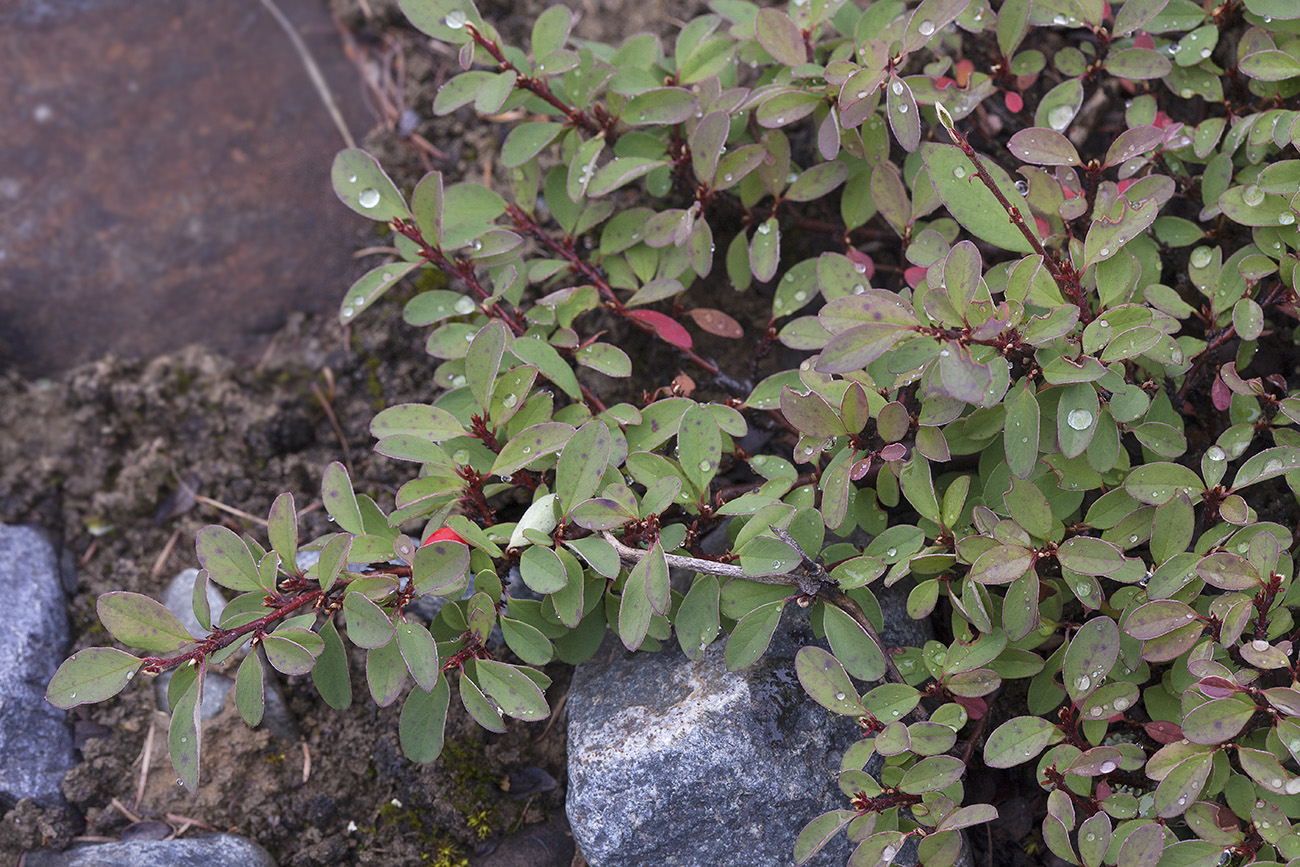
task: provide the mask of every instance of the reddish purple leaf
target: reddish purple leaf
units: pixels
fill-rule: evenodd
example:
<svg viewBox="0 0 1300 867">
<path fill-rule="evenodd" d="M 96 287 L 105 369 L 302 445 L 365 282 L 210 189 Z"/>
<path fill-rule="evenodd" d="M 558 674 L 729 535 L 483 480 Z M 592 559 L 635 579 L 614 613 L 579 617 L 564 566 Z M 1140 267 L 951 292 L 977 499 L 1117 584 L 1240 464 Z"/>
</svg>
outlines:
<svg viewBox="0 0 1300 867">
<path fill-rule="evenodd" d="M 693 344 L 692 338 L 682 325 L 667 315 L 655 311 L 645 310 L 630 310 L 625 313 L 628 318 L 640 323 L 669 343 L 684 349 L 690 349 Z"/>
</svg>

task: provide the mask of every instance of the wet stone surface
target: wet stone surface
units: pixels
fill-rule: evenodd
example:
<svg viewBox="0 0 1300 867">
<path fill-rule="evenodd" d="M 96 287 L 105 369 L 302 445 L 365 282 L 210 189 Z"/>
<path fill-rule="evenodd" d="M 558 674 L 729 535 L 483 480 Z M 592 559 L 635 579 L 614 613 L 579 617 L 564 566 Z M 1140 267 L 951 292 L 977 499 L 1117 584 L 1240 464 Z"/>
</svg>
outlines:
<svg viewBox="0 0 1300 867">
<path fill-rule="evenodd" d="M 577 667 L 569 696 L 569 785 L 567 811 L 579 847 L 592 867 L 717 865 L 789 864 L 795 837 L 810 818 L 845 804 L 836 782 L 842 754 L 860 735 L 854 720 L 829 713 L 806 696 L 794 672 L 795 652 L 813 640 L 807 621 L 787 612 L 766 655 L 753 668 L 733 674 L 726 670 L 722 641 L 709 647 L 699 662 L 689 662 L 675 642 L 658 654 L 627 654 L 612 632 L 593 660 Z M 841 836 L 809 863 L 817 865 L 843 864 L 850 850 Z"/>
<path fill-rule="evenodd" d="M 46 807 L 62 803 L 60 786 L 64 774 L 73 764 L 73 738 L 65 713 L 44 701 L 45 687 L 65 655 L 69 638 L 65 598 L 53 549 L 39 532 L 31 528 L 0 525 L 0 595 L 5 601 L 5 624 L 0 633 L 0 810 L 7 810 L 26 797 Z"/>
<path fill-rule="evenodd" d="M 244 838 L 226 833 L 194 838 L 166 841 L 140 840 L 73 847 L 63 852 L 38 852 L 27 854 L 26 867 L 276 867 L 276 862 L 264 848 Z"/>
<path fill-rule="evenodd" d="M 147 358 L 199 340 L 222 350 L 255 350 L 295 311 L 333 308 L 356 268 L 352 257 L 365 223 L 340 206 L 329 187 L 328 168 L 342 141 L 285 33 L 258 2 L 167 5 L 123 0 L 22 0 L 0 6 L 0 51 L 6 59 L 6 123 L 0 126 L 0 367 L 12 365 L 28 375 L 47 375 L 110 353 Z M 371 121 L 361 109 L 355 70 L 344 57 L 331 18 L 320 0 L 279 0 L 322 68 L 356 135 Z"/>
</svg>

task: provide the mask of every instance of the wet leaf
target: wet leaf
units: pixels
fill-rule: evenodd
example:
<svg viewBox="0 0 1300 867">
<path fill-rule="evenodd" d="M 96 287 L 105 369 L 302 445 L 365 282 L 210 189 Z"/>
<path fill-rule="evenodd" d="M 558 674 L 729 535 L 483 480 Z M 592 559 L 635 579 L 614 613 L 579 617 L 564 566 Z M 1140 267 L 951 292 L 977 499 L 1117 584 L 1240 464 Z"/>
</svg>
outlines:
<svg viewBox="0 0 1300 867">
<path fill-rule="evenodd" d="M 362 216 L 381 222 L 387 222 L 395 218 L 409 218 L 410 214 L 400 193 L 374 157 L 360 149 L 342 150 L 335 158 L 331 173 L 334 190 L 339 199 L 348 207 Z"/>
<path fill-rule="evenodd" d="M 116 639 L 129 646 L 157 653 L 168 653 L 191 643 L 194 639 L 171 611 L 151 598 L 137 593 L 116 591 L 101 595 L 97 601 L 97 613 L 104 626 Z"/>
<path fill-rule="evenodd" d="M 1039 127 L 1031 127 L 1015 133 L 1010 139 L 1008 146 L 1012 155 L 1026 162 L 1041 165 L 1078 165 L 1080 161 L 1077 151 L 1068 139 L 1055 130 Z"/>
<path fill-rule="evenodd" d="M 492 699 L 504 714 L 525 721 L 533 721 L 545 719 L 551 711 L 543 693 L 536 683 L 515 666 L 487 659 L 476 661 L 476 673 L 483 692 Z"/>
<path fill-rule="evenodd" d="M 403 753 L 411 761 L 428 763 L 437 759 L 442 751 L 445 725 L 450 698 L 450 687 L 446 677 L 439 677 L 433 689 L 429 692 L 417 686 L 407 697 L 403 705 L 399 720 L 399 738 Z"/>
<path fill-rule="evenodd" d="M 55 708 L 68 709 L 79 705 L 104 701 L 120 692 L 132 678 L 141 665 L 141 659 L 116 649 L 104 647 L 92 647 L 75 653 L 61 664 L 47 686 L 45 697 Z"/>
<path fill-rule="evenodd" d="M 978 238 L 1008 251 L 1030 253 L 1033 249 L 1023 234 L 1010 220 L 1006 211 L 976 175 L 974 165 L 958 147 L 933 143 L 923 143 L 920 150 L 936 194 L 959 223 Z M 1029 207 L 1006 173 L 987 159 L 980 158 L 980 163 L 993 178 L 998 189 L 1011 205 L 1024 217 L 1032 220 Z"/>
<path fill-rule="evenodd" d="M 760 9 L 754 21 L 754 31 L 759 43 L 777 62 L 792 67 L 806 63 L 807 55 L 803 37 L 797 25 L 783 12 L 776 8 Z"/>
<path fill-rule="evenodd" d="M 797 652 L 795 662 L 796 673 L 805 690 L 815 701 L 835 713 L 851 716 L 861 716 L 865 711 L 859 696 L 843 667 L 833 655 L 815 646 L 806 646 Z"/>
<path fill-rule="evenodd" d="M 984 749 L 984 759 L 987 766 L 997 768 L 1007 768 L 1029 761 L 1038 755 L 1050 744 L 1063 740 L 1063 733 L 1048 720 L 1039 717 L 1021 716 L 1003 723 L 989 736 Z"/>
</svg>

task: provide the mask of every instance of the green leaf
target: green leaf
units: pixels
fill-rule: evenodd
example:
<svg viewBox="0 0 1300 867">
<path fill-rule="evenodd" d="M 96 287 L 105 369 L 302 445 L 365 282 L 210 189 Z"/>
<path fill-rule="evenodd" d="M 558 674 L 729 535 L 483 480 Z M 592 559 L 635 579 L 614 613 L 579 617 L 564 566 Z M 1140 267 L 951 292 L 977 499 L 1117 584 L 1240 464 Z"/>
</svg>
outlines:
<svg viewBox="0 0 1300 867">
<path fill-rule="evenodd" d="M 1198 475 L 1189 468 L 1173 463 L 1153 463 L 1135 468 L 1125 479 L 1124 488 L 1135 500 L 1152 505 L 1161 505 L 1169 501 L 1180 491 L 1193 499 L 1198 499 L 1204 488 L 1204 484 Z"/>
<path fill-rule="evenodd" d="M 940 791 L 958 781 L 964 773 L 965 765 L 958 757 L 940 755 L 925 758 L 907 770 L 898 786 L 899 790 L 909 794 L 917 794 Z"/>
<path fill-rule="evenodd" d="M 1088 575 L 1111 575 L 1123 567 L 1125 561 L 1122 552 L 1111 543 L 1091 537 L 1078 536 L 1064 541 L 1058 546 L 1057 553 L 1058 560 L 1063 567 L 1077 573 Z"/>
<path fill-rule="evenodd" d="M 379 707 L 387 707 L 396 700 L 405 683 L 407 674 L 407 665 L 401 654 L 398 642 L 395 638 L 385 645 L 367 650 L 366 663 L 366 679 L 372 698 Z"/>
<path fill-rule="evenodd" d="M 1262 582 L 1259 573 L 1248 560 L 1236 554 L 1224 551 L 1212 554 L 1201 560 L 1196 569 L 1197 575 L 1208 584 L 1221 589 L 1251 591 L 1258 589 Z"/>
<path fill-rule="evenodd" d="M 779 63 L 792 67 L 806 63 L 807 53 L 803 37 L 798 26 L 783 12 L 777 9 L 766 8 L 759 10 L 754 20 L 754 32 L 760 45 Z"/>
<path fill-rule="evenodd" d="M 1099 616 L 1085 623 L 1071 640 L 1063 661 L 1062 674 L 1067 693 L 1078 703 L 1103 683 L 1118 658 L 1120 646 L 1120 633 L 1115 621 L 1105 616 Z"/>
<path fill-rule="evenodd" d="M 1209 745 L 1224 743 L 1234 740 L 1258 709 L 1253 701 L 1245 701 L 1235 698 L 1212 699 L 1187 711 L 1182 723 L 1183 735 L 1191 743 Z"/>
<path fill-rule="evenodd" d="M 45 697 L 55 708 L 68 709 L 83 704 L 105 701 L 120 692 L 134 676 L 141 663 L 140 659 L 117 649 L 104 647 L 92 647 L 76 653 L 61 664 L 47 686 Z"/>
<path fill-rule="evenodd" d="M 531 665 L 542 666 L 550 662 L 554 656 L 554 649 L 550 641 L 541 631 L 522 621 L 502 616 L 500 620 L 501 629 L 507 645 L 522 661 Z M 576 586 L 582 587 L 580 580 Z"/>
<path fill-rule="evenodd" d="M 601 197 L 668 164 L 666 160 L 634 156 L 615 158 L 595 172 L 586 189 L 586 195 L 593 197 Z"/>
<path fill-rule="evenodd" d="M 891 76 L 886 92 L 886 111 L 890 126 L 896 139 L 902 148 L 909 153 L 915 152 L 919 143 L 921 134 L 919 112 L 914 94 L 907 82 L 899 78 Z"/>
<path fill-rule="evenodd" d="M 379 438 L 402 434 L 416 436 L 435 442 L 440 442 L 466 435 L 467 431 L 452 414 L 443 408 L 421 404 L 402 404 L 388 407 L 377 414 L 371 422 L 370 431 L 374 437 Z"/>
<path fill-rule="evenodd" d="M 698 102 L 696 97 L 689 89 L 678 87 L 662 87 L 647 90 L 637 94 L 628 100 L 621 117 L 624 122 L 632 126 L 643 125 L 670 125 L 684 122 L 695 114 Z"/>
<path fill-rule="evenodd" d="M 291 493 L 283 493 L 276 498 L 271 507 L 268 518 L 268 536 L 273 549 L 287 569 L 296 569 L 295 564 L 297 549 L 297 520 L 294 499 Z"/>
<path fill-rule="evenodd" d="M 1039 450 L 1040 408 L 1031 384 L 1027 382 L 1026 387 L 1018 389 L 1016 396 L 1007 402 L 1007 410 L 1004 439 L 1007 462 L 1013 476 L 1020 479 L 1027 479 L 1036 467 Z"/>
<path fill-rule="evenodd" d="M 714 639 L 720 631 L 719 609 L 720 591 L 718 579 L 711 575 L 697 575 L 690 589 L 682 601 L 676 615 L 674 624 L 680 646 L 688 659 L 696 660 L 702 657 L 704 650 Z"/>
<path fill-rule="evenodd" d="M 621 597 L 618 618 L 618 633 L 625 647 L 630 651 L 638 649 L 644 641 L 654 612 L 648 596 L 647 575 L 649 568 L 648 558 L 644 558 L 631 569 Z"/>
<path fill-rule="evenodd" d="M 1280 446 L 1266 449 L 1247 460 L 1238 471 L 1232 487 L 1236 490 L 1263 481 L 1280 476 L 1300 468 L 1300 447 L 1290 446 Z"/>
<path fill-rule="evenodd" d="M 396 632 L 399 649 L 410 673 L 421 690 L 430 691 L 434 689 L 439 678 L 440 662 L 436 645 L 428 629 L 421 624 L 410 622 L 403 617 L 397 623 Z"/>
<path fill-rule="evenodd" d="M 374 157 L 360 149 L 347 149 L 340 152 L 334 159 L 331 176 L 335 193 L 344 204 L 362 216 L 381 222 L 387 222 L 395 218 L 409 218 L 410 214 L 400 193 Z"/>
<path fill-rule="evenodd" d="M 499 371 L 503 353 L 509 336 L 509 330 L 500 320 L 493 320 L 478 331 L 469 345 L 465 358 L 465 375 L 472 393 L 479 406 L 485 410 L 490 404 L 491 392 Z"/>
<path fill-rule="evenodd" d="M 573 13 L 566 7 L 558 5 L 547 9 L 538 16 L 533 25 L 531 36 L 531 48 L 534 58 L 539 59 L 564 47 L 574 22 Z"/>
<path fill-rule="evenodd" d="M 524 721 L 536 721 L 548 717 L 550 710 L 544 695 L 536 683 L 517 667 L 492 660 L 483 659 L 476 662 L 478 680 L 484 692 L 493 699 L 505 714 Z"/>
<path fill-rule="evenodd" d="M 171 652 L 191 643 L 194 639 L 171 611 L 151 598 L 136 593 L 117 591 L 101 595 L 97 602 L 97 612 L 106 629 L 119 641 L 135 648 L 158 653 Z"/>
<path fill-rule="evenodd" d="M 1246 75 L 1257 80 L 1272 82 L 1283 81 L 1300 76 L 1300 61 L 1285 51 L 1270 49 L 1250 53 L 1239 60 L 1239 68 Z"/>
<path fill-rule="evenodd" d="M 1008 251 L 1024 253 L 1032 253 L 1032 247 L 1019 229 L 1011 223 L 1007 213 L 979 179 L 971 162 L 957 146 L 928 143 L 921 143 L 920 151 L 936 194 L 959 223 L 978 238 Z M 979 163 L 986 169 L 1005 198 L 1033 225 L 1029 207 L 1006 173 L 982 156 Z"/>
<path fill-rule="evenodd" d="M 596 492 L 600 481 L 608 467 L 611 450 L 611 437 L 609 427 L 601 421 L 593 420 L 581 426 L 563 447 L 556 469 L 555 493 L 559 499 L 562 513 L 567 517 L 576 505 L 592 497 Z"/>
<path fill-rule="evenodd" d="M 343 610 L 347 620 L 348 639 L 356 645 L 367 649 L 381 647 L 389 643 L 394 636 L 394 625 L 388 615 L 373 602 L 361 593 L 351 591 L 345 595 L 343 602 Z"/>
<path fill-rule="evenodd" d="M 755 279 L 765 283 L 772 280 L 778 268 L 780 255 L 780 226 L 776 217 L 772 217 L 757 226 L 751 240 L 749 250 L 750 269 Z"/>
<path fill-rule="evenodd" d="M 1080 160 L 1076 149 L 1067 138 L 1054 130 L 1041 127 L 1030 127 L 1019 131 L 1010 137 L 1008 147 L 1012 155 L 1026 162 L 1039 165 L 1078 165 Z"/>
<path fill-rule="evenodd" d="M 823 627 L 832 651 L 848 673 L 859 680 L 876 681 L 884 677 L 886 666 L 881 650 L 872 639 L 853 618 L 836 606 L 826 604 L 823 615 Z"/>
<path fill-rule="evenodd" d="M 506 732 L 504 722 L 496 705 L 487 699 L 479 688 L 463 670 L 459 682 L 459 686 L 462 703 L 472 718 L 481 726 L 489 731 L 500 733 Z"/>
<path fill-rule="evenodd" d="M 322 651 L 311 671 L 312 680 L 318 691 L 326 703 L 335 710 L 345 709 L 350 705 L 352 696 L 346 650 L 332 620 L 327 620 L 318 633 L 323 641 Z"/>
<path fill-rule="evenodd" d="M 438 247 L 441 243 L 444 214 L 444 191 L 442 174 L 436 171 L 427 173 L 416 185 L 411 196 L 411 210 L 424 241 Z"/>
<path fill-rule="evenodd" d="M 806 646 L 797 651 L 795 662 L 796 673 L 805 690 L 815 701 L 835 713 L 856 717 L 863 716 L 865 712 L 861 699 L 840 662 L 831 654 L 816 646 Z"/>
<path fill-rule="evenodd" d="M 356 535 L 363 535 L 366 531 L 348 473 L 342 463 L 335 461 L 326 468 L 322 480 L 322 498 L 328 514 L 343 530 Z"/>
<path fill-rule="evenodd" d="M 536 367 L 540 373 L 575 400 L 582 400 L 581 387 L 570 365 L 559 354 L 553 346 L 543 340 L 522 336 L 515 339 L 509 350 L 522 361 Z"/>
<path fill-rule="evenodd" d="M 1050 744 L 1063 740 L 1064 734 L 1047 719 L 1030 716 L 1021 716 L 1003 723 L 991 734 L 985 744 L 984 759 L 986 765 L 995 768 L 1008 768 L 1029 761 L 1038 755 Z"/>
<path fill-rule="evenodd" d="M 695 403 L 682 416 L 678 432 L 678 455 L 683 473 L 696 489 L 707 492 L 709 484 L 720 467 L 722 450 L 721 443 L 721 433 L 717 422 L 706 407 Z"/>
<path fill-rule="evenodd" d="M 781 389 L 780 397 L 781 415 L 803 435 L 820 438 L 843 436 L 847 431 L 837 411 L 833 408 L 817 392 L 800 393 L 787 386 Z"/>
<path fill-rule="evenodd" d="M 245 722 L 250 726 L 255 727 L 261 722 L 265 710 L 264 675 L 260 659 L 256 653 L 248 653 L 238 668 L 235 687 L 236 705 Z"/>
<path fill-rule="evenodd" d="M 225 527 L 210 525 L 200 530 L 196 537 L 196 551 L 200 562 L 210 579 L 230 589 L 243 592 L 261 590 L 258 568 L 243 541 L 234 533 Z"/>
<path fill-rule="evenodd" d="M 801 562 L 802 558 L 788 543 L 770 536 L 758 535 L 739 547 L 736 552 L 739 556 L 740 565 L 747 575 L 761 576 L 783 574 L 788 572 Z"/>
<path fill-rule="evenodd" d="M 794 847 L 793 857 L 796 865 L 804 865 L 857 816 L 854 810 L 833 810 L 819 816 L 808 823 L 799 834 Z"/>
<path fill-rule="evenodd" d="M 576 432 L 572 425 L 558 422 L 543 422 L 524 429 L 509 440 L 498 455 L 491 472 L 505 479 L 539 458 L 560 451 Z"/>
<path fill-rule="evenodd" d="M 196 793 L 198 780 L 201 749 L 202 723 L 200 716 L 204 683 L 204 671 L 200 672 L 194 682 L 179 698 L 173 707 L 169 727 L 169 748 L 173 766 L 180 780 L 191 794 Z"/>
<path fill-rule="evenodd" d="M 1033 568 L 1034 560 L 1033 552 L 1019 545 L 1008 544 L 991 548 L 980 555 L 971 566 L 970 575 L 971 579 L 982 584 L 995 585 L 1011 583 Z"/>
<path fill-rule="evenodd" d="M 553 549 L 538 545 L 533 545 L 525 549 L 520 559 L 520 573 L 526 585 L 539 594 L 553 593 L 564 588 L 567 582 L 567 573 L 559 557 Z"/>
<path fill-rule="evenodd" d="M 283 635 L 273 633 L 266 636 L 262 643 L 268 662 L 280 672 L 290 675 L 300 675 L 309 673 L 315 665 L 316 657 L 307 647 Z"/>
<path fill-rule="evenodd" d="M 564 130 L 564 124 L 553 122 L 522 123 L 512 128 L 503 143 L 501 153 L 502 165 L 508 169 L 515 168 L 529 161 L 555 140 Z"/>
<path fill-rule="evenodd" d="M 729 671 L 738 671 L 753 665 L 767 649 L 785 606 L 785 600 L 781 599 L 762 605 L 751 611 L 739 620 L 728 639 L 724 655 L 725 662 Z"/>
<path fill-rule="evenodd" d="M 399 738 L 403 753 L 409 760 L 421 763 L 428 763 L 437 759 L 443 747 L 445 726 L 450 698 L 450 687 L 446 677 L 439 677 L 432 690 L 427 691 L 417 686 L 407 697 L 403 705 L 399 720 Z"/>
<path fill-rule="evenodd" d="M 419 266 L 420 262 L 392 262 L 371 270 L 354 282 L 345 295 L 340 307 L 339 322 L 345 326 L 381 297 L 403 277 Z"/>
</svg>

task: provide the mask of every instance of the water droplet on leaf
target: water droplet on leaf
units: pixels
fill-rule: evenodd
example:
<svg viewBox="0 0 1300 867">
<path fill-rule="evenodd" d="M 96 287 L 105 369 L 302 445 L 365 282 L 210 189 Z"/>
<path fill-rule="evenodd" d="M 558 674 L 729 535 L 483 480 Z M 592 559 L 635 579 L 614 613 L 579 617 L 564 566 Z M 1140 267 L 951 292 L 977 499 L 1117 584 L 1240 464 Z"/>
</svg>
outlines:
<svg viewBox="0 0 1300 867">
<path fill-rule="evenodd" d="M 358 202 L 361 207 L 369 209 L 374 207 L 379 204 L 380 198 L 380 193 L 373 188 L 365 188 L 358 194 Z"/>
</svg>

